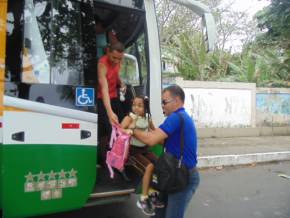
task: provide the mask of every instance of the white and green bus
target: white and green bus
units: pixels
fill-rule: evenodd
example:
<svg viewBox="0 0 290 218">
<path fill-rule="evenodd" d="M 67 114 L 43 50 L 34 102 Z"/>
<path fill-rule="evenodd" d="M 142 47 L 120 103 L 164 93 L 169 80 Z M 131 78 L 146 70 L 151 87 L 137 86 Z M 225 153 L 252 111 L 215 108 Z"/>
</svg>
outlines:
<svg viewBox="0 0 290 218">
<path fill-rule="evenodd" d="M 119 178 L 109 179 L 108 170 L 101 167 L 98 163 L 98 146 L 97 138 L 98 110 L 94 97 L 98 83 L 96 50 L 102 47 L 96 39 L 95 16 L 102 20 L 105 33 L 111 30 L 115 31 L 119 40 L 125 45 L 126 49 L 122 78 L 128 85 L 129 89 L 126 100 L 123 104 L 124 108 L 130 108 L 130 100 L 133 92 L 150 95 L 150 105 L 154 121 L 158 124 L 162 121 L 161 98 L 161 64 L 157 25 L 153 0 L 0 0 L 0 141 L 0 207 L 4 217 L 27 217 L 71 210 L 87 206 L 123 200 L 135 192 L 141 179 L 136 173 L 130 174 L 132 182 L 126 182 Z M 206 40 L 210 49 L 213 47 L 214 35 L 214 22 L 209 10 L 197 1 L 176 1 L 188 7 L 203 18 L 207 29 Z"/>
</svg>

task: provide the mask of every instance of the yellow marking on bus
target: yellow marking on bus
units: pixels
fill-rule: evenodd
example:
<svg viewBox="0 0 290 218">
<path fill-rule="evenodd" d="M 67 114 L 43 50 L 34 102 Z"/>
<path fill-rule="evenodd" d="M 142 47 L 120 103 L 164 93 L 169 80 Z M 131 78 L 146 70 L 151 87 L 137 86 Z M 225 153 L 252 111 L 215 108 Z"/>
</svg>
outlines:
<svg viewBox="0 0 290 218">
<path fill-rule="evenodd" d="M 3 104 L 4 86 L 5 66 L 5 61 L 6 43 L 6 25 L 7 7 L 7 0 L 3 0 L 1 1 L 0 2 L 0 116 L 4 115 L 3 114 Z"/>
<path fill-rule="evenodd" d="M 27 110 L 22 109 L 14 107 L 8 106 L 4 106 L 4 111 L 8 111 L 23 112 L 27 112 Z"/>
</svg>

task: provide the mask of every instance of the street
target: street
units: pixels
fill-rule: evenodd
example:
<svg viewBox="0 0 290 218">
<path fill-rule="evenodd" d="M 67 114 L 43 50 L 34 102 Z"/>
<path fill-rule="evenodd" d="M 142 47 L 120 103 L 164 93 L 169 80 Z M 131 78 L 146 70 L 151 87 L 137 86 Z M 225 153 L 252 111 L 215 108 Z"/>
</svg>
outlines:
<svg viewBox="0 0 290 218">
<path fill-rule="evenodd" d="M 279 174 L 283 174 L 290 175 L 290 161 L 262 164 L 257 165 L 239 166 L 209 169 L 204 169 L 200 170 L 201 178 L 201 184 L 196 194 L 191 202 L 187 212 L 186 218 L 261 218 L 286 218 L 290 217 L 290 179 L 280 177 Z M 56 218 L 60 217 L 65 218 L 79 217 L 84 218 L 143 218 L 147 217 L 136 207 L 136 196 L 133 196 L 128 202 L 116 204 L 86 208 L 72 212 L 55 214 L 48 216 L 43 216 L 40 218 Z"/>
</svg>

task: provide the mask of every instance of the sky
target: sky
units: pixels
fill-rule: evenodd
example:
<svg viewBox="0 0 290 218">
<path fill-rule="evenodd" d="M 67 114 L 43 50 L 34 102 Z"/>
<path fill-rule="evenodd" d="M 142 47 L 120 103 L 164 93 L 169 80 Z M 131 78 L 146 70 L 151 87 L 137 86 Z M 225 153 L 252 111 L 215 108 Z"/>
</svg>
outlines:
<svg viewBox="0 0 290 218">
<path fill-rule="evenodd" d="M 228 4 L 231 2 L 233 2 L 232 7 L 231 5 L 232 10 L 237 11 L 245 12 L 249 14 L 249 18 L 252 18 L 255 14 L 257 12 L 270 4 L 270 0 L 223 0 L 224 4 Z M 242 49 L 242 38 L 240 38 L 236 36 L 232 35 L 235 37 L 235 40 L 231 40 L 226 42 L 225 48 L 228 49 L 230 48 L 232 52 L 240 52 Z"/>
<path fill-rule="evenodd" d="M 270 4 L 270 0 L 235 0 L 234 4 L 232 6 L 233 9 L 239 11 L 245 11 L 249 13 L 249 15 L 253 16 L 256 12 L 262 9 L 266 6 Z M 232 1 L 230 0 L 223 0 L 226 2 Z"/>
</svg>

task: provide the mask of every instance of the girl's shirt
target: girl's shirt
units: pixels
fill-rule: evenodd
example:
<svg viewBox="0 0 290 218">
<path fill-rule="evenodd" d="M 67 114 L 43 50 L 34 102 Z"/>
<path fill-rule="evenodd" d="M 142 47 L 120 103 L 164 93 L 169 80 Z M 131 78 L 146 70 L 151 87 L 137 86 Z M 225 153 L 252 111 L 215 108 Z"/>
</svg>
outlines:
<svg viewBox="0 0 290 218">
<path fill-rule="evenodd" d="M 136 118 L 132 116 L 137 116 L 135 115 L 130 113 L 129 117 L 130 116 L 133 120 L 135 118 L 136 120 L 136 128 L 141 130 L 144 131 L 148 131 L 148 126 L 149 126 L 148 122 L 148 118 L 139 116 L 136 117 L 138 118 Z M 145 144 L 133 136 L 131 139 L 131 140 L 130 144 L 137 147 L 144 147 L 147 145 Z"/>
</svg>

